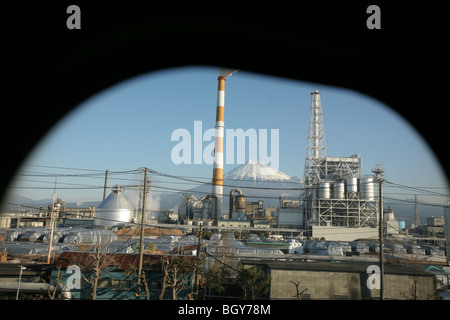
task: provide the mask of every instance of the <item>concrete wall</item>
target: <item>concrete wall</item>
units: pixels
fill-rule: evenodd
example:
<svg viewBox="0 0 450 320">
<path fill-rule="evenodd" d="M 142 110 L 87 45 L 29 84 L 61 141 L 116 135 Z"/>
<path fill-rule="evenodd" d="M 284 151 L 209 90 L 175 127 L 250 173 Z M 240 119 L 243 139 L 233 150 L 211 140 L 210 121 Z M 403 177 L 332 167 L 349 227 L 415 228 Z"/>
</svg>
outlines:
<svg viewBox="0 0 450 320">
<path fill-rule="evenodd" d="M 353 241 L 357 239 L 370 238 L 378 238 L 378 228 L 353 228 L 333 226 L 312 226 L 312 238 L 319 238 L 317 239 L 325 238 L 326 241 Z"/>
<path fill-rule="evenodd" d="M 271 282 L 270 295 L 271 299 L 296 299 L 296 287 L 291 281 L 300 282 L 299 291 L 303 291 L 306 287 L 309 289 L 303 294 L 309 294 L 312 299 L 333 299 L 345 296 L 349 299 L 361 299 L 361 295 L 359 274 L 353 273 L 327 272 L 322 272 L 298 270 L 271 270 Z"/>
<path fill-rule="evenodd" d="M 380 290 L 376 289 L 368 289 L 366 283 L 368 277 L 368 273 L 349 272 L 312 271 L 300 270 L 288 270 L 276 269 L 271 271 L 271 278 L 270 299 L 296 299 L 296 287 L 291 281 L 300 282 L 299 291 L 303 291 L 306 287 L 309 289 L 303 293 L 310 296 L 310 299 L 325 299 L 329 300 L 340 299 L 378 299 Z M 402 300 L 412 298 L 415 280 L 417 284 L 416 290 L 417 298 L 422 300 L 433 299 L 434 289 L 433 277 L 405 275 L 391 274 L 386 274 L 384 295 L 385 299 L 398 299 Z"/>
<path fill-rule="evenodd" d="M 405 300 L 412 299 L 413 295 L 416 294 L 418 300 L 426 300 L 433 299 L 434 293 L 434 284 L 433 277 L 428 277 L 408 275 L 400 275 L 387 274 L 385 277 L 385 287 L 384 296 L 388 299 L 398 299 Z M 379 298 L 379 290 L 372 290 L 372 295 Z"/>
</svg>

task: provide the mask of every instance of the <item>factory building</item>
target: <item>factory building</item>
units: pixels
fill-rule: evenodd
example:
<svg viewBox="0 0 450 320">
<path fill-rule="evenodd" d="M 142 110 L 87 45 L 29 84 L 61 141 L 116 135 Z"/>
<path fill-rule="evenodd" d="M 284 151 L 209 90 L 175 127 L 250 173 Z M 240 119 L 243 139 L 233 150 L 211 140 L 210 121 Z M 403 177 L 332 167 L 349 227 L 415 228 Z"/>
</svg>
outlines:
<svg viewBox="0 0 450 320">
<path fill-rule="evenodd" d="M 378 206 L 375 197 L 375 184 L 372 176 L 365 176 L 361 174 L 361 157 L 355 154 L 349 157 L 326 157 L 326 150 L 321 101 L 319 90 L 311 92 L 312 98 L 307 149 L 305 161 L 304 182 L 304 189 L 300 197 L 302 203 L 301 207 L 303 211 L 303 227 L 309 229 L 312 237 L 323 238 L 331 240 L 327 233 L 328 229 L 334 238 L 338 233 L 346 235 L 347 240 L 352 240 L 363 237 L 371 237 L 376 235 L 376 228 L 378 224 Z M 350 235 L 354 232 L 354 237 Z"/>
<path fill-rule="evenodd" d="M 314 238 L 324 238 L 328 240 L 341 240 L 352 241 L 359 238 L 371 238 L 377 236 L 378 216 L 378 202 L 375 196 L 375 185 L 374 176 L 362 175 L 362 161 L 360 155 L 354 154 L 348 157 L 326 156 L 326 149 L 320 92 L 316 90 L 311 93 L 312 98 L 307 149 L 304 173 L 304 186 L 301 192 L 299 201 L 284 199 L 276 210 L 271 212 L 277 228 L 298 229 L 306 229 L 306 234 Z M 230 191 L 228 212 L 222 211 L 223 195 L 223 135 L 224 117 L 225 77 L 221 75 L 218 79 L 218 94 L 216 115 L 215 148 L 215 156 L 212 185 L 212 194 L 197 200 L 193 195 L 184 195 L 184 201 L 179 208 L 179 221 L 205 221 L 204 226 L 212 220 L 214 225 L 218 225 L 218 221 L 227 225 L 242 225 L 242 223 L 224 223 L 223 219 L 241 221 L 263 217 L 263 202 L 251 203 L 247 202 L 241 190 L 237 188 Z"/>
<path fill-rule="evenodd" d="M 297 261 L 288 261 L 242 260 L 243 265 L 249 267 L 258 267 L 271 276 L 270 289 L 266 298 L 289 300 L 297 299 L 302 300 L 344 300 L 379 299 L 381 289 L 371 288 L 367 285 L 369 278 L 368 268 L 372 265 L 366 263 L 343 262 L 335 263 L 324 261 L 317 262 Z M 434 299 L 435 292 L 434 275 L 424 271 L 420 271 L 411 266 L 386 264 L 384 277 L 385 281 L 384 294 L 385 299 L 411 299 L 427 300 Z M 417 290 L 411 290 L 413 284 Z M 294 285 L 298 283 L 298 288 Z"/>
<path fill-rule="evenodd" d="M 280 228 L 297 229 L 302 228 L 304 223 L 303 218 L 303 208 L 300 204 L 300 201 L 289 200 L 280 198 L 279 208 L 277 208 L 276 213 L 271 214 L 276 217 L 277 223 L 277 227 Z"/>
</svg>

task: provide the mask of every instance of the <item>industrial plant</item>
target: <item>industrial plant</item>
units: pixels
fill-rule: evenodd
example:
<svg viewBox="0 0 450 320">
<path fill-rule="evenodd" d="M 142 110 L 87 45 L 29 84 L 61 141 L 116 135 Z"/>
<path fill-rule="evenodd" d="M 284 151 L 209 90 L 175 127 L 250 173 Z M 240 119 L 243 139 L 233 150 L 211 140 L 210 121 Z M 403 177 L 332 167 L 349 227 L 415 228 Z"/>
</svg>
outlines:
<svg viewBox="0 0 450 320">
<path fill-rule="evenodd" d="M 145 179 L 139 187 L 123 185 L 108 186 L 109 169 L 105 174 L 104 196 L 99 204 L 85 208 L 70 208 L 60 199 L 54 199 L 49 207 L 31 208 L 26 213 L 5 210 L 0 216 L 0 299 L 48 298 L 53 299 L 228 299 L 444 299 L 449 297 L 449 209 L 444 219 L 431 219 L 426 237 L 409 234 L 403 221 L 397 221 L 394 210 L 390 207 L 384 208 L 382 190 L 384 171 L 382 164 L 363 172 L 361 155 L 355 154 L 345 157 L 327 156 L 321 94 L 317 89 L 311 92 L 310 113 L 303 178 L 291 177 L 254 159 L 224 174 L 225 83 L 230 73 L 222 73 L 218 78 L 213 169 L 211 182 L 177 194 L 177 203 L 173 209 L 152 210 L 147 203 L 149 182 L 146 173 L 158 174 L 144 167 Z M 139 200 L 134 205 L 125 192 L 129 187 L 138 190 Z M 380 282 L 372 282 L 372 270 L 379 270 Z M 75 281 L 72 272 L 76 268 L 84 275 Z M 255 280 L 246 282 L 243 273 Z M 249 270 L 262 271 L 253 274 Z"/>
<path fill-rule="evenodd" d="M 375 198 L 375 183 L 373 175 L 362 175 L 361 156 L 356 154 L 349 157 L 327 157 L 320 92 L 316 90 L 311 93 L 312 98 L 310 115 L 308 139 L 305 162 L 303 183 L 297 199 L 280 200 L 279 207 L 271 216 L 278 221 L 273 225 L 285 229 L 301 230 L 305 236 L 335 240 L 343 240 L 352 241 L 356 239 L 376 237 L 378 233 L 379 203 Z M 245 213 L 245 196 L 241 189 L 234 189 L 229 192 L 229 203 L 228 212 L 222 212 L 223 203 L 222 199 L 224 195 L 223 180 L 224 113 L 225 105 L 225 76 L 219 76 L 215 139 L 215 157 L 212 182 L 212 195 L 205 196 L 198 200 L 192 195 L 185 196 L 179 210 L 180 219 L 187 223 L 203 221 L 203 225 L 210 225 L 212 220 L 216 226 L 220 220 L 228 220 L 225 225 L 233 225 L 232 220 L 239 220 L 237 224 L 243 226 L 245 220 L 254 221 L 253 216 Z"/>
<path fill-rule="evenodd" d="M 312 98 L 309 127 L 308 140 L 304 171 L 304 179 L 305 187 L 301 196 L 303 215 L 303 226 L 311 227 L 313 236 L 329 238 L 331 237 L 335 240 L 353 240 L 357 238 L 368 238 L 376 236 L 376 229 L 378 225 L 380 208 L 375 200 L 375 189 L 373 176 L 363 176 L 361 172 L 361 157 L 355 154 L 349 157 L 327 157 L 320 92 L 316 90 L 311 93 Z M 331 236 L 332 233 L 339 233 L 338 238 Z"/>
</svg>

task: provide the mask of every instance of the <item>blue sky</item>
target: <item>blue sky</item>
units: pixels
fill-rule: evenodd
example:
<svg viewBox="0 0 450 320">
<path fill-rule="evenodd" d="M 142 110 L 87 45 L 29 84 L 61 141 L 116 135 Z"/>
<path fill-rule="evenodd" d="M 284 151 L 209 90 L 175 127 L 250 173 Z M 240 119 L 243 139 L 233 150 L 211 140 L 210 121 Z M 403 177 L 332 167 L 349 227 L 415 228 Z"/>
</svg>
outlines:
<svg viewBox="0 0 450 320">
<path fill-rule="evenodd" d="M 32 165 L 118 171 L 133 170 L 144 166 L 157 171 L 174 175 L 212 177 L 212 165 L 200 164 L 176 165 L 171 162 L 171 150 L 178 143 L 170 140 L 172 132 L 179 128 L 185 128 L 193 134 L 194 121 L 202 121 L 203 131 L 215 125 L 218 68 L 208 67 L 184 67 L 159 71 L 129 79 L 91 97 L 57 124 L 35 149 L 27 160 L 22 172 L 49 173 L 87 173 L 82 171 L 59 170 L 54 168 L 36 167 Z M 356 153 L 361 154 L 364 174 L 369 174 L 378 162 L 384 165 L 386 179 L 408 186 L 447 187 L 445 176 L 431 150 L 413 127 L 385 105 L 374 99 L 350 90 L 313 83 L 307 83 L 247 72 L 241 70 L 226 80 L 225 119 L 226 128 L 239 129 L 279 129 L 279 170 L 291 176 L 303 176 L 311 99 L 310 92 L 317 89 L 321 91 L 327 151 L 328 156 L 349 156 Z M 53 187 L 54 177 L 32 177 L 24 175 L 15 185 L 14 192 L 32 199 L 49 198 L 53 190 L 22 188 L 33 186 Z M 59 190 L 57 195 L 67 201 L 101 200 L 103 190 L 98 189 L 82 190 Z M 104 184 L 101 178 L 93 179 L 70 177 L 59 177 L 58 182 L 98 185 Z M 224 168 L 225 173 L 236 166 L 226 164 Z M 110 185 L 115 184 L 113 176 Z M 204 142 L 203 147 L 210 143 Z"/>
</svg>

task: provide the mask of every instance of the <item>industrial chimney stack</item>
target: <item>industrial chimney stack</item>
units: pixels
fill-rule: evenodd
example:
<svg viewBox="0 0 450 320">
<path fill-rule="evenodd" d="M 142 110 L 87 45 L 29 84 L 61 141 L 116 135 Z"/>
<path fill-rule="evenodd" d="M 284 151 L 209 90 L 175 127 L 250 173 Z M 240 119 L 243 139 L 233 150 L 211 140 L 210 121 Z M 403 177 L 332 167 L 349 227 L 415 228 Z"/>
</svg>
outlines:
<svg viewBox="0 0 450 320">
<path fill-rule="evenodd" d="M 218 205 L 217 207 L 219 211 L 215 213 L 220 219 L 221 215 L 222 202 L 223 188 L 223 166 L 224 152 L 223 154 L 224 146 L 224 117 L 225 83 L 226 76 L 218 76 L 218 85 L 217 106 L 216 115 L 215 138 L 215 143 L 214 164 L 212 184 L 212 193 L 217 196 Z"/>
</svg>

